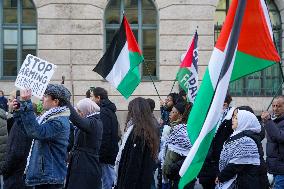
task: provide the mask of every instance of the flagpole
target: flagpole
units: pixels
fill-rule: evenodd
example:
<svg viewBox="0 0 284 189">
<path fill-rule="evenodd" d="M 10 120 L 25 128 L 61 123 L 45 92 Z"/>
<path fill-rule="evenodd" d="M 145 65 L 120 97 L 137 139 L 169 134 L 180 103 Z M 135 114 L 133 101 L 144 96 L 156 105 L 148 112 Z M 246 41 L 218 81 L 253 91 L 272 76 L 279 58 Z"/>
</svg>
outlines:
<svg viewBox="0 0 284 189">
<path fill-rule="evenodd" d="M 153 84 L 157 94 L 159 98 L 160 101 L 161 99 L 161 98 L 159 94 L 153 79 L 150 72 L 148 65 L 146 64 L 144 60 L 143 61 L 143 62 L 146 68 L 151 80 Z"/>
<path fill-rule="evenodd" d="M 177 80 L 175 79 L 170 91 L 171 94 L 172 92 L 172 91 Z"/>
<path fill-rule="evenodd" d="M 281 73 L 282 80 L 281 84 L 280 84 L 278 89 L 274 95 L 269 105 L 266 110 L 267 111 L 268 111 L 270 107 L 272 104 L 272 103 L 277 96 L 278 96 L 280 91 L 282 91 L 279 89 L 282 89 L 282 86 L 284 82 L 284 74 L 282 68 L 282 64 L 280 61 L 279 65 Z"/>
</svg>

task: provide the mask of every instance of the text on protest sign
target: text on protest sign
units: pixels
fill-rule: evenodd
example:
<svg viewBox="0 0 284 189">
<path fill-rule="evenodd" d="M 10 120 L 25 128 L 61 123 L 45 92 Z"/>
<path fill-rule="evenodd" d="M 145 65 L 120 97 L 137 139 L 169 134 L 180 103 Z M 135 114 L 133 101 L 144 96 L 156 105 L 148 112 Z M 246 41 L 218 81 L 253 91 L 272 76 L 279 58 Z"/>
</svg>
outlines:
<svg viewBox="0 0 284 189">
<path fill-rule="evenodd" d="M 49 82 L 55 70 L 56 66 L 57 65 L 55 65 L 37 57 L 32 55 L 28 54 L 22 65 L 15 82 L 15 86 L 21 89 L 31 89 L 33 95 L 41 99 Z"/>
</svg>

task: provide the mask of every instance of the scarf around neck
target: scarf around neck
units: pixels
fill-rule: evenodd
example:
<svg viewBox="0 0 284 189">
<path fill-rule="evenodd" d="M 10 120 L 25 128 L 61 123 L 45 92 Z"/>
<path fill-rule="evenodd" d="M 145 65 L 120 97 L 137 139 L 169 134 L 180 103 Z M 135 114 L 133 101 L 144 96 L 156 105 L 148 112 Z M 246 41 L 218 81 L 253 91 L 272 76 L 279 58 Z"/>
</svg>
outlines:
<svg viewBox="0 0 284 189">
<path fill-rule="evenodd" d="M 237 164 L 256 165 L 260 165 L 260 157 L 256 143 L 250 137 L 244 136 L 238 138 L 237 135 L 233 137 L 237 139 L 233 139 L 231 138 L 227 141 L 226 141 L 223 147 L 220 157 L 219 163 L 219 167 L 220 173 L 229 163 L 233 164 Z M 226 189 L 230 188 L 238 176 L 236 174 L 232 179 L 223 183 L 221 183 L 216 187 L 219 189 Z"/>
<path fill-rule="evenodd" d="M 170 150 L 182 156 L 187 156 L 192 146 L 192 145 L 189 139 L 187 132 L 186 124 L 180 124 L 178 125 L 177 125 L 173 128 L 166 141 L 166 144 Z"/>
<path fill-rule="evenodd" d="M 61 107 L 58 107 L 52 108 L 45 112 L 44 114 L 37 118 L 38 123 L 41 124 L 45 123 L 50 117 L 63 112 L 67 111 L 69 109 L 65 106 Z"/>
<path fill-rule="evenodd" d="M 58 107 L 52 108 L 47 111 L 42 115 L 38 117 L 37 116 L 37 120 L 38 124 L 42 124 L 46 122 L 49 118 L 55 115 L 66 111 L 69 110 L 66 106 L 62 106 L 64 107 Z M 30 161 L 31 155 L 32 150 L 34 145 L 35 139 L 33 139 L 32 142 L 30 149 L 29 154 L 27 158 L 27 163 L 25 169 L 24 173 L 25 172 L 26 173 L 28 169 Z"/>
<path fill-rule="evenodd" d="M 119 149 L 119 151 L 116 158 L 115 165 L 114 170 L 115 168 L 116 177 L 114 182 L 115 186 L 117 183 L 118 173 L 119 165 L 121 158 L 122 153 L 123 151 L 128 138 L 129 138 L 129 136 L 133 129 L 134 125 L 133 126 L 131 119 L 127 124 L 127 129 L 125 133 L 123 134 L 122 139 L 122 143 Z"/>
</svg>

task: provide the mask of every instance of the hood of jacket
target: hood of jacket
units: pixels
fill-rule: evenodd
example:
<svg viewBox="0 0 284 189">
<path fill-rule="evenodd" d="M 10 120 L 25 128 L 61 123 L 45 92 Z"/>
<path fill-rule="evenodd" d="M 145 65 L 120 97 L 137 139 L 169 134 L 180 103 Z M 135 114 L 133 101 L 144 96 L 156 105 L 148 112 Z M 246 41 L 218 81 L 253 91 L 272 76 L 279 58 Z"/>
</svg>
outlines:
<svg viewBox="0 0 284 189">
<path fill-rule="evenodd" d="M 116 112 L 117 109 L 114 103 L 112 103 L 109 99 L 105 99 L 101 101 L 103 102 L 100 103 L 100 107 L 104 109 L 108 109 L 114 112 Z"/>
</svg>

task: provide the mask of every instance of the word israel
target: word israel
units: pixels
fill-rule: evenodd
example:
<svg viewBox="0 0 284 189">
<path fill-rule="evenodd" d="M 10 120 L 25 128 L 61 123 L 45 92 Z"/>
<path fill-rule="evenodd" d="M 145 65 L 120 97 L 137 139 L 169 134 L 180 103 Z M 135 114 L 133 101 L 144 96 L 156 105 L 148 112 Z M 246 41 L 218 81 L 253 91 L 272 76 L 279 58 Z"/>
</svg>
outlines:
<svg viewBox="0 0 284 189">
<path fill-rule="evenodd" d="M 41 99 L 47 86 L 55 70 L 56 66 L 56 65 L 53 64 L 39 58 L 35 56 L 29 54 L 24 61 L 16 79 L 15 86 L 21 89 L 31 89 L 33 95 Z"/>
</svg>

